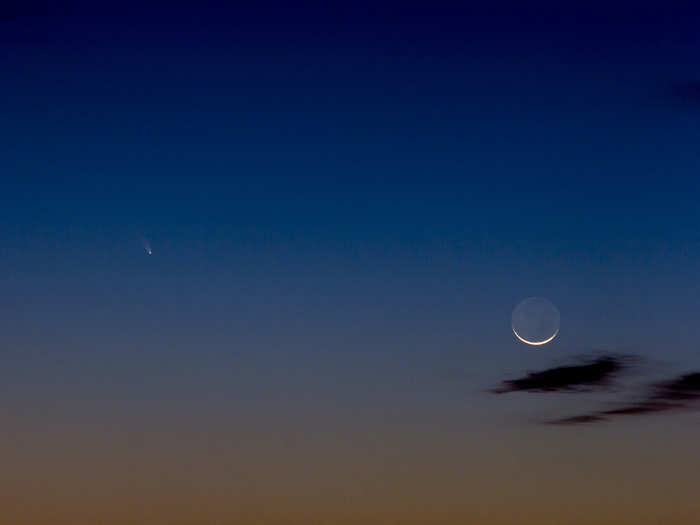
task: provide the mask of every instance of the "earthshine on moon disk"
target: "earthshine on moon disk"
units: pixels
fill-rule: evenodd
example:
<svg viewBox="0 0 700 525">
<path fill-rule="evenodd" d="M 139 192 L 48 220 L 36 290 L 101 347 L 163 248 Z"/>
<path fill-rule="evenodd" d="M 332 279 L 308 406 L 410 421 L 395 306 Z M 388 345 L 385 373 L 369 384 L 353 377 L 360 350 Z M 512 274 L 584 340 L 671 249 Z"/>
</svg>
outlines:
<svg viewBox="0 0 700 525">
<path fill-rule="evenodd" d="M 546 299 L 539 297 L 530 297 L 519 303 L 513 311 L 512 316 L 512 330 L 517 339 L 526 344 L 534 346 L 540 346 L 550 342 L 556 337 L 559 331 L 560 323 L 560 314 L 556 306 Z"/>
</svg>

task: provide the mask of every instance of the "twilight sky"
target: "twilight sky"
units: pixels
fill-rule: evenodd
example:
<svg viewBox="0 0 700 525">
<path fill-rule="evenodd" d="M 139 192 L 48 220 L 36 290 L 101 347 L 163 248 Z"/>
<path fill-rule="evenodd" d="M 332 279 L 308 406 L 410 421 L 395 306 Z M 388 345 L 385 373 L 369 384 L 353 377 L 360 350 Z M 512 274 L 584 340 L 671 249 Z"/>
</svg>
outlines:
<svg viewBox="0 0 700 525">
<path fill-rule="evenodd" d="M 556 8 L 298 8 L 188 9 L 7 8 L 0 18 L 0 516 L 15 525 L 425 524 L 523 525 L 694 524 L 699 514 L 700 419 L 687 407 L 617 418 L 615 407 L 678 399 L 668 382 L 700 370 L 700 11 L 578 10 L 563 5 Z M 496 396 L 497 385 L 553 368 L 556 375 L 600 354 L 627 362 L 613 380 L 582 389 L 518 388 Z M 535 350 L 515 340 L 508 324 L 515 304 L 532 295 L 548 297 L 561 311 L 561 332 L 553 342 Z M 606 420 L 580 424 L 543 424 L 601 413 Z"/>
</svg>

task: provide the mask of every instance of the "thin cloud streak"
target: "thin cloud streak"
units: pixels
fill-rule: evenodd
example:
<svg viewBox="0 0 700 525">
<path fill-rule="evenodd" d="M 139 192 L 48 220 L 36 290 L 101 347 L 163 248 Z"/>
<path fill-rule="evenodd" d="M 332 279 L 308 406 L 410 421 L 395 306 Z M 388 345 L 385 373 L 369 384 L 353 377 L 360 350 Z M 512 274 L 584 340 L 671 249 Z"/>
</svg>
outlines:
<svg viewBox="0 0 700 525">
<path fill-rule="evenodd" d="M 675 379 L 657 383 L 651 387 L 649 395 L 640 401 L 615 409 L 605 410 L 577 416 L 564 418 L 546 422 L 547 424 L 562 425 L 570 425 L 605 422 L 614 417 L 627 416 L 636 416 L 667 412 L 687 410 L 694 408 L 694 401 L 700 399 L 700 372 L 685 374 Z"/>
</svg>

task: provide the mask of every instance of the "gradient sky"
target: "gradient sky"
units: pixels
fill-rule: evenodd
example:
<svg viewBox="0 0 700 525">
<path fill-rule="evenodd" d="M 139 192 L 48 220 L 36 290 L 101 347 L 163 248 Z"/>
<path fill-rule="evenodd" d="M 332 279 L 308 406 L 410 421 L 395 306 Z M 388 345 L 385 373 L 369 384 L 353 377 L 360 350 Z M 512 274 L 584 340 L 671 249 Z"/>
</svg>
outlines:
<svg viewBox="0 0 700 525">
<path fill-rule="evenodd" d="M 402 524 L 549 525 L 697 523 L 700 422 L 696 413 L 662 414 L 588 426 L 554 427 L 536 423 L 544 418 L 588 409 L 609 394 L 491 396 L 487 390 L 501 380 L 599 351 L 639 355 L 653 377 L 700 369 L 700 147 L 700 17 L 697 12 L 504 8 L 490 10 L 389 8 L 149 9 L 20 9 L 0 15 L 0 517 L 16 525 Z M 508 324 L 516 303 L 533 294 L 550 298 L 561 310 L 561 331 L 557 340 L 535 351 L 516 341 Z"/>
</svg>

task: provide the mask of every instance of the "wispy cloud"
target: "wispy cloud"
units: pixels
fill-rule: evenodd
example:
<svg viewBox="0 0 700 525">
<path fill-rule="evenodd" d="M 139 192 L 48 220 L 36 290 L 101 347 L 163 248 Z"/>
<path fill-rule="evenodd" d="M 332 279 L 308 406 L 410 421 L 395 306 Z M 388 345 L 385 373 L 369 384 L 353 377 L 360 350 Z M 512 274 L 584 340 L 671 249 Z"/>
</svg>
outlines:
<svg viewBox="0 0 700 525">
<path fill-rule="evenodd" d="M 608 388 L 620 374 L 640 359 L 633 356 L 604 355 L 595 359 L 564 366 L 555 367 L 535 372 L 531 372 L 522 377 L 502 381 L 498 386 L 489 391 L 493 393 L 500 394 L 515 392 L 548 393 L 553 392 L 594 392 Z M 621 402 L 618 406 L 546 421 L 548 425 L 575 425 L 605 422 L 617 418 L 689 410 L 700 404 L 700 372 L 691 372 L 680 375 L 675 378 L 649 384 L 641 398 L 631 402 Z"/>
<path fill-rule="evenodd" d="M 549 421 L 546 423 L 560 425 L 568 425 L 603 422 L 615 417 L 647 415 L 657 413 L 692 409 L 695 401 L 700 399 L 700 372 L 694 372 L 685 374 L 675 379 L 661 382 L 652 385 L 647 396 L 639 401 L 614 409 L 603 410 L 586 414 Z"/>
<path fill-rule="evenodd" d="M 546 422 L 549 424 L 560 425 L 570 425 L 588 423 L 600 422 L 605 420 L 605 418 L 601 416 L 594 414 L 589 414 L 585 415 L 582 415 L 565 418 L 560 419 Z"/>
<path fill-rule="evenodd" d="M 494 393 L 500 394 L 512 392 L 562 392 L 591 391 L 609 386 L 613 378 L 627 366 L 627 359 L 618 356 L 606 355 L 594 360 L 575 365 L 557 367 L 530 373 L 523 377 L 504 381 L 497 387 L 491 390 Z"/>
</svg>

